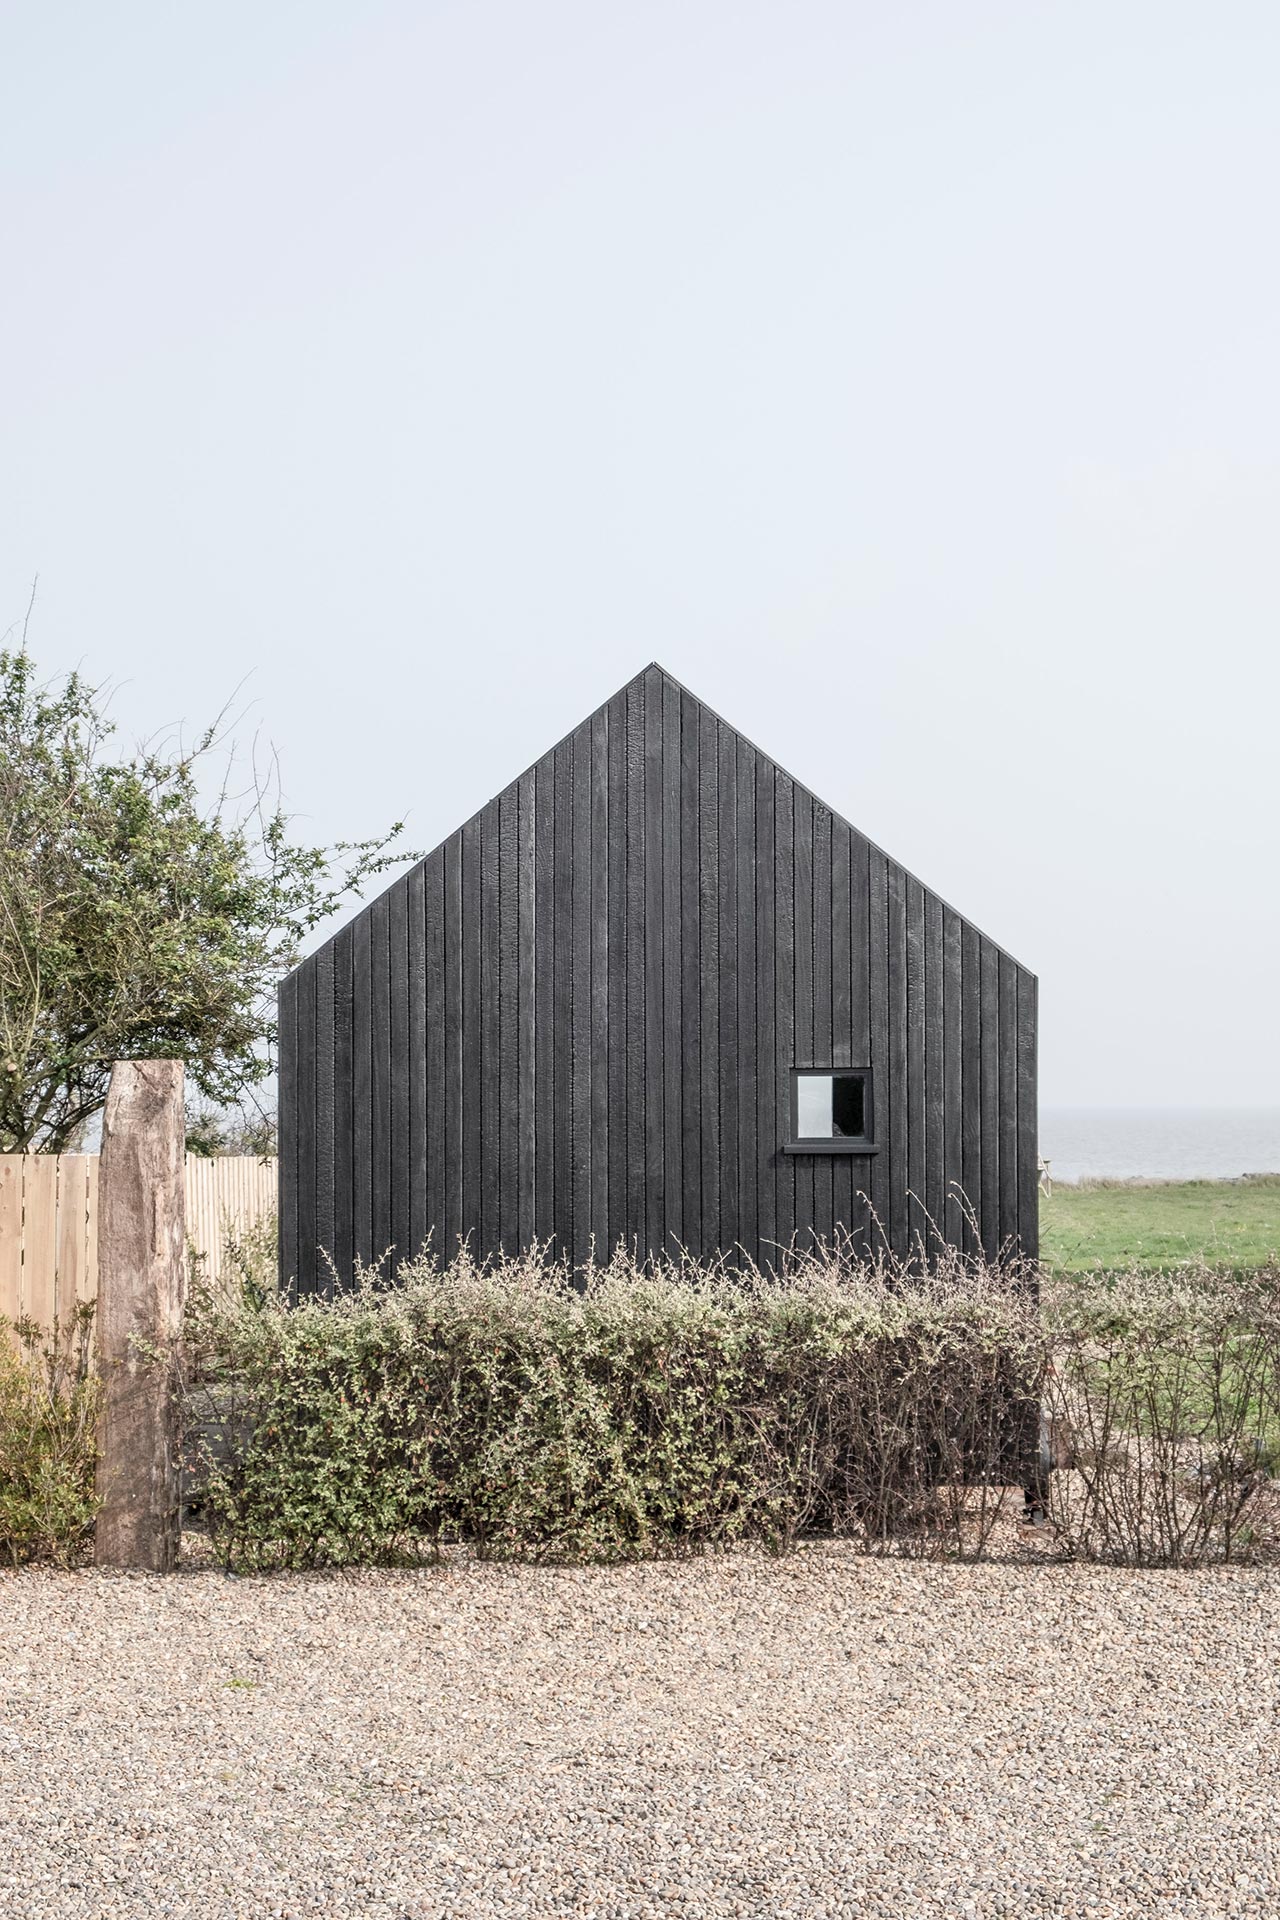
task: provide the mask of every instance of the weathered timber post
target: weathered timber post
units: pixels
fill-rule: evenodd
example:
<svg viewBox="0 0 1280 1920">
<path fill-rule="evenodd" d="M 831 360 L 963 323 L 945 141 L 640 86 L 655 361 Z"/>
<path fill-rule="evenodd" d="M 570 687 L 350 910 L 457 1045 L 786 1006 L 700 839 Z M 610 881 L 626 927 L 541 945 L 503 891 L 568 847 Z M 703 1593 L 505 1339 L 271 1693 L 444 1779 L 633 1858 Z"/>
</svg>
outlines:
<svg viewBox="0 0 1280 1920">
<path fill-rule="evenodd" d="M 181 1389 L 178 1375 L 186 1272 L 184 1173 L 184 1079 L 181 1061 L 131 1061 L 114 1065 L 105 1110 L 100 1158 L 96 1343 L 103 1393 L 99 1424 L 98 1496 L 102 1503 L 95 1529 L 96 1564 L 171 1572 L 177 1561 L 180 1531 Z"/>
</svg>

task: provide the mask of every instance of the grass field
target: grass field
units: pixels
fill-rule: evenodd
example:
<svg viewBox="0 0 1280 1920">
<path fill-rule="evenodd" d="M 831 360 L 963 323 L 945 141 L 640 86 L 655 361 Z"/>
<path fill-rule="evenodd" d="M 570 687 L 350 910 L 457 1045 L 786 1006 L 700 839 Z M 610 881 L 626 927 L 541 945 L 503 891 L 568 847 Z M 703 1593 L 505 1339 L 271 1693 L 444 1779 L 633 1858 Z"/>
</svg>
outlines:
<svg viewBox="0 0 1280 1920">
<path fill-rule="evenodd" d="M 1280 1253 L 1280 1175 L 1236 1181 L 1150 1182 L 1096 1182 L 1056 1185 L 1052 1196 L 1040 1196 L 1041 1251 L 1046 1263 L 1060 1269 L 1127 1266 L 1170 1267 L 1202 1257 L 1215 1264 L 1239 1268 L 1261 1266 Z"/>
</svg>

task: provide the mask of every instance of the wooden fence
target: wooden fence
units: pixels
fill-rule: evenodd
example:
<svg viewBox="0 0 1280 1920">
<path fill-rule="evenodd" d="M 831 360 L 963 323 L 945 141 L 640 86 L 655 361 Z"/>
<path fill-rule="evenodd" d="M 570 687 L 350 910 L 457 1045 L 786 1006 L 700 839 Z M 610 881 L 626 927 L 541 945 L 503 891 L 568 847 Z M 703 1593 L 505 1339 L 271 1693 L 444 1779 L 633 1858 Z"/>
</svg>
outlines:
<svg viewBox="0 0 1280 1920">
<path fill-rule="evenodd" d="M 97 1285 L 97 1155 L 0 1155 L 0 1314 L 12 1320 L 26 1316 L 42 1325 L 67 1324 L 77 1302 L 94 1299 Z M 277 1201 L 276 1160 L 246 1157 L 188 1158 L 186 1164 L 187 1235 L 196 1253 L 203 1257 L 205 1275 L 215 1286 L 223 1277 L 227 1232 L 239 1233 L 275 1213 Z"/>
</svg>

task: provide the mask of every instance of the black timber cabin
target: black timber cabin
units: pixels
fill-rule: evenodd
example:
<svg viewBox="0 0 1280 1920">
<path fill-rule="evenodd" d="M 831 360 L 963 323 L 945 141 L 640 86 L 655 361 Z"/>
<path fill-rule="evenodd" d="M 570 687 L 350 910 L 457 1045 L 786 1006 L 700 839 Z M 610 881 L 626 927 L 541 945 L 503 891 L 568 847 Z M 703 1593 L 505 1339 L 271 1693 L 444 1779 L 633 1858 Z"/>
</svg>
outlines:
<svg viewBox="0 0 1280 1920">
<path fill-rule="evenodd" d="M 280 1237 L 282 1276 L 294 1297 L 327 1291 L 359 1261 L 397 1263 L 430 1242 L 445 1257 L 463 1235 L 479 1257 L 547 1242 L 578 1265 L 625 1242 L 647 1256 L 741 1251 L 766 1267 L 845 1228 L 863 1246 L 879 1231 L 901 1255 L 939 1235 L 969 1251 L 1037 1253 L 1036 978 L 657 665 L 652 663 L 311 955 L 281 984 L 279 1005 Z"/>
</svg>

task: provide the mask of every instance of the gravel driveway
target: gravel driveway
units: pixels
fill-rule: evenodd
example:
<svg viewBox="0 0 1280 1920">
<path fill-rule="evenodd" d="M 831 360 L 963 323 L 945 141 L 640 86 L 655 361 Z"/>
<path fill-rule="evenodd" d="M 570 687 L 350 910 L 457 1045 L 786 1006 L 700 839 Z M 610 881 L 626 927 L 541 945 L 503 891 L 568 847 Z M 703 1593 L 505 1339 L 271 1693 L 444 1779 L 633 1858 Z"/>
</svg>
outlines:
<svg viewBox="0 0 1280 1920">
<path fill-rule="evenodd" d="M 970 1568 L 862 1561 L 841 1547 L 817 1546 L 779 1562 L 749 1555 L 613 1571 L 503 1568 L 458 1561 L 443 1571 L 235 1580 L 202 1570 L 169 1578 L 33 1573 L 0 1578 L 0 1912 L 3 1916 L 254 1915 L 716 1915 L 1275 1914 L 1280 1908 L 1279 1573 L 1134 1574 L 1036 1563 Z"/>
</svg>

